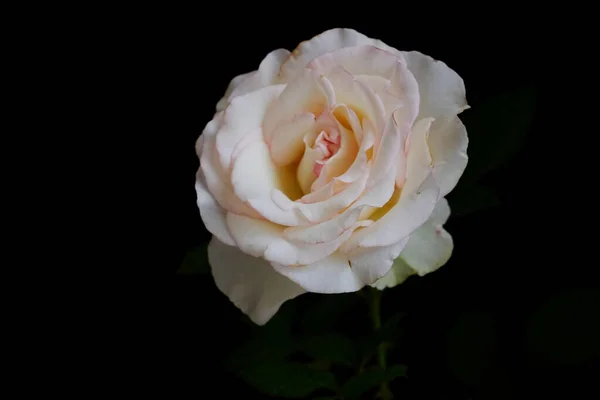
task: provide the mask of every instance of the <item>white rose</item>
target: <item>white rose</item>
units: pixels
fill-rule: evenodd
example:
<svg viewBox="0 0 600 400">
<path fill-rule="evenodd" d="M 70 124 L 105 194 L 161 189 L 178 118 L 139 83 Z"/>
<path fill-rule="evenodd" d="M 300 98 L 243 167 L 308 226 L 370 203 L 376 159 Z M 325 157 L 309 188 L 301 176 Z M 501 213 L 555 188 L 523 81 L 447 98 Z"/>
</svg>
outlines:
<svg viewBox="0 0 600 400">
<path fill-rule="evenodd" d="M 199 210 L 207 229 L 214 235 L 208 250 L 213 275 L 219 289 L 257 324 L 265 324 L 284 302 L 305 292 L 326 293 L 355 292 L 367 285 L 379 287 L 393 286 L 414 272 L 420 275 L 433 271 L 448 260 L 452 250 L 451 236 L 441 228 L 450 212 L 444 196 L 453 189 L 467 164 L 467 133 L 457 114 L 467 108 L 463 80 L 444 63 L 417 52 L 402 52 L 350 29 L 332 29 L 302 43 L 292 52 L 281 49 L 269 53 L 256 71 L 235 77 L 217 106 L 217 112 L 196 143 L 200 163 L 196 183 Z"/>
</svg>

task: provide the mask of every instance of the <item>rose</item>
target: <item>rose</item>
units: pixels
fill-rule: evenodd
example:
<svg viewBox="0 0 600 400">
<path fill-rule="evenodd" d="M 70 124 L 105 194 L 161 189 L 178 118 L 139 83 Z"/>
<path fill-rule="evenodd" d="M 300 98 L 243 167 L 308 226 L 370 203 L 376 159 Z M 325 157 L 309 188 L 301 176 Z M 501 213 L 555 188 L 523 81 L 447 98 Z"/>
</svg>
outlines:
<svg viewBox="0 0 600 400">
<path fill-rule="evenodd" d="M 209 260 L 217 287 L 257 324 L 264 324 L 276 313 L 282 303 L 305 292 L 336 293 L 357 291 L 366 285 L 382 288 L 395 285 L 414 273 L 423 275 L 436 269 L 447 261 L 453 249 L 452 238 L 442 227 L 450 212 L 445 195 L 453 189 L 466 166 L 467 133 L 457 114 L 467 108 L 464 84 L 461 78 L 445 64 L 418 52 L 402 52 L 350 29 L 332 29 L 300 44 L 292 53 L 280 48 L 268 54 L 257 70 L 234 78 L 218 103 L 216 115 L 206 126 L 197 143 L 197 151 L 200 161 L 196 184 L 199 211 L 207 229 L 214 235 L 208 249 Z"/>
</svg>

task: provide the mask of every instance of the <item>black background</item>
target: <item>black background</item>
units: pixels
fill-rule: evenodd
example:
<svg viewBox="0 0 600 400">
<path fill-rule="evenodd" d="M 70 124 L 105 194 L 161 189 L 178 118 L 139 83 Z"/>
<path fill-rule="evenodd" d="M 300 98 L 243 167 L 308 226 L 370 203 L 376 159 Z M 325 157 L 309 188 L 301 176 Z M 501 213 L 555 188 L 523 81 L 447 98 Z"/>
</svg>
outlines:
<svg viewBox="0 0 600 400">
<path fill-rule="evenodd" d="M 139 95 L 151 98 L 145 123 L 157 150 L 150 156 L 154 163 L 149 191 L 155 205 L 140 252 L 149 260 L 134 265 L 140 276 L 156 273 L 164 278 L 130 312 L 149 314 L 151 322 L 131 338 L 131 374 L 122 376 L 125 381 L 133 378 L 143 386 L 185 392 L 196 398 L 224 398 L 241 395 L 261 398 L 258 393 L 222 365 L 234 348 L 247 339 L 250 329 L 240 318 L 238 310 L 216 288 L 210 275 L 176 275 L 186 253 L 207 243 L 211 236 L 204 228 L 195 204 L 194 176 L 198 163 L 193 146 L 232 77 L 256 69 L 263 57 L 277 47 L 293 50 L 298 43 L 332 27 L 349 27 L 401 50 L 417 50 L 448 63 L 465 81 L 470 109 L 461 116 L 471 136 L 470 166 L 485 164 L 486 152 L 476 153 L 488 143 L 481 126 L 502 127 L 504 110 L 470 123 L 469 114 L 493 100 L 505 104 L 521 101 L 512 93 L 535 92 L 535 107 L 526 108 L 532 124 L 520 133 L 521 149 L 476 182 L 495 191 L 500 202 L 464 215 L 453 215 L 445 227 L 454 238 L 455 250 L 449 263 L 429 276 L 412 279 L 383 295 L 383 318 L 404 310 L 407 314 L 402 344 L 389 358 L 409 366 L 409 376 L 392 387 L 400 399 L 513 399 L 557 397 L 574 398 L 591 390 L 598 364 L 598 293 L 589 268 L 581 266 L 570 252 L 560 251 L 565 236 L 580 234 L 547 227 L 556 210 L 542 199 L 542 193 L 559 193 L 555 167 L 548 167 L 548 156 L 539 139 L 551 140 L 553 130 L 552 115 L 546 107 L 547 67 L 554 57 L 544 50 L 552 45 L 540 30 L 531 29 L 528 19 L 497 15 L 490 8 L 485 19 L 466 15 L 433 21 L 429 14 L 444 17 L 442 10 L 413 14 L 399 8 L 388 8 L 382 13 L 364 13 L 351 19 L 317 12 L 316 5 L 302 6 L 301 11 L 283 12 L 280 6 L 244 12 L 231 5 L 212 4 L 213 10 L 191 15 L 154 13 L 126 40 L 133 56 L 143 60 L 130 74 L 145 77 Z M 470 195 L 461 181 L 449 199 L 451 208 Z M 368 324 L 366 312 L 359 307 L 345 329 L 352 330 L 353 324 Z"/>
</svg>

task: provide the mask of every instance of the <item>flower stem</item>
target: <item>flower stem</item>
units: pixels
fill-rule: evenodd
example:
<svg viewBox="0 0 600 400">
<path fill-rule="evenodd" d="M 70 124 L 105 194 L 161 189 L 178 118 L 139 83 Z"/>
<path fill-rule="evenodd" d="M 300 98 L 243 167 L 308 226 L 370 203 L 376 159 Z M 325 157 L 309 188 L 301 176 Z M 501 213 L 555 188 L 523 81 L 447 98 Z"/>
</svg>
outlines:
<svg viewBox="0 0 600 400">
<path fill-rule="evenodd" d="M 371 307 L 371 314 L 373 322 L 374 331 L 379 332 L 381 328 L 381 315 L 380 308 L 382 293 L 380 290 L 375 289 L 371 289 L 370 303 Z M 380 342 L 377 349 L 378 362 L 383 371 L 386 369 L 386 350 L 385 343 Z M 386 381 L 380 384 L 380 395 L 383 400 L 391 400 L 393 396 Z"/>
</svg>

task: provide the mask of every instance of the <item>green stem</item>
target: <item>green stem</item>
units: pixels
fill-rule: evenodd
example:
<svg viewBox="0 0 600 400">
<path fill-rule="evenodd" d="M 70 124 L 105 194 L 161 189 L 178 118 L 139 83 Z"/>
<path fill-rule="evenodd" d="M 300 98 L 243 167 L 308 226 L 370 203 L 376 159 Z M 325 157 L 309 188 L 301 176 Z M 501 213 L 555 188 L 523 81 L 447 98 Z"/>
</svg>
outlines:
<svg viewBox="0 0 600 400">
<path fill-rule="evenodd" d="M 381 328 L 381 315 L 380 308 L 382 293 L 380 290 L 375 289 L 371 289 L 370 303 L 371 307 L 371 314 L 375 331 L 379 332 Z M 379 365 L 384 371 L 386 368 L 386 350 L 385 343 L 381 342 L 378 346 L 377 351 Z M 388 385 L 387 382 L 383 382 L 380 386 L 380 395 L 383 400 L 391 400 L 393 397 Z"/>
</svg>

